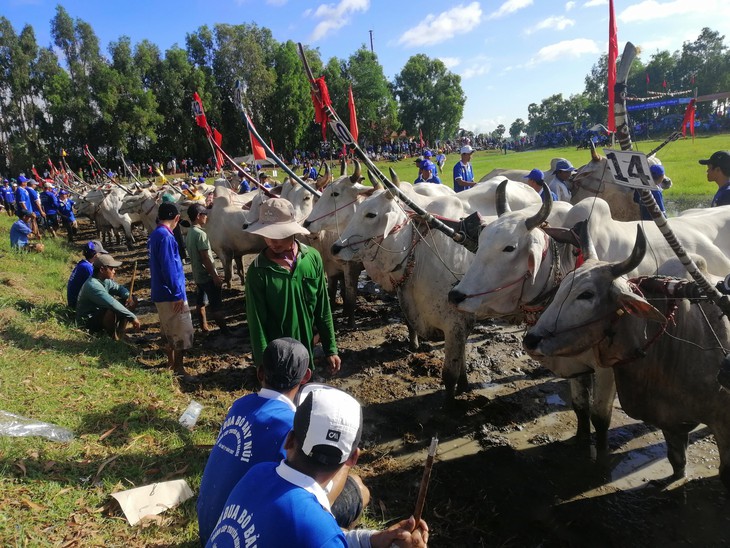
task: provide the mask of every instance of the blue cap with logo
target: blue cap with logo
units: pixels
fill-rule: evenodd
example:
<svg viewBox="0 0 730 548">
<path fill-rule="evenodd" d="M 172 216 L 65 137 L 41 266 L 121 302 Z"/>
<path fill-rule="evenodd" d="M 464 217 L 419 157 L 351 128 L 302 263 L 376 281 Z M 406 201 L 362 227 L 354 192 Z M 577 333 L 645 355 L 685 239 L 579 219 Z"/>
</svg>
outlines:
<svg viewBox="0 0 730 548">
<path fill-rule="evenodd" d="M 665 175 L 665 171 L 664 166 L 656 164 L 658 165 L 654 165 L 650 166 L 650 172 L 653 178 L 656 178 L 661 177 Z"/>
</svg>

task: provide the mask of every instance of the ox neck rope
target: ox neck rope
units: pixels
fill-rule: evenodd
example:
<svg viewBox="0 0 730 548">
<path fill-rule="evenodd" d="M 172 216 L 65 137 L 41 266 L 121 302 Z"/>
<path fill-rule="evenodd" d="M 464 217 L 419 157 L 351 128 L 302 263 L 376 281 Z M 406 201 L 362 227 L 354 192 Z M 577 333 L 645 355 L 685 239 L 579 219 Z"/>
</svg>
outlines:
<svg viewBox="0 0 730 548">
<path fill-rule="evenodd" d="M 339 211 L 357 202 L 359 198 L 355 198 L 355 199 L 341 206 L 336 206 L 335 209 L 311 220 L 310 223 L 312 223 L 335 214 Z M 336 199 L 335 202 L 336 204 Z"/>
<path fill-rule="evenodd" d="M 151 200 L 152 204 L 144 213 L 145 216 L 149 215 L 157 205 L 157 201 L 154 198 L 150 197 L 146 197 L 145 200 Z"/>
<path fill-rule="evenodd" d="M 378 248 L 372 260 L 376 258 L 381 249 L 392 253 L 399 253 L 405 250 L 406 248 L 402 250 L 389 250 L 380 245 L 386 238 L 398 232 L 409 223 L 411 216 L 407 215 L 405 220 L 392 227 L 390 231 L 386 234 L 361 240 L 358 240 L 354 242 L 348 242 L 346 247 L 351 247 L 358 244 L 365 243 L 368 248 L 370 244 L 378 246 Z"/>
<path fill-rule="evenodd" d="M 545 239 L 545 247 L 543 251 L 541 268 L 549 248 L 551 253 L 550 266 L 542 288 L 536 297 L 524 304 L 520 302 L 519 306 L 525 317 L 525 323 L 529 326 L 535 325 L 541 313 L 552 300 L 559 287 L 562 277 L 560 270 L 560 256 L 557 242 L 544 231 L 543 232 Z M 548 287 L 551 281 L 552 279 L 552 285 Z"/>
<path fill-rule="evenodd" d="M 416 228 L 413 222 L 409 223 L 412 233 L 411 245 L 406 256 L 391 272 L 391 274 L 402 269 L 404 263 L 406 263 L 405 269 L 400 280 L 394 280 L 391 275 L 390 278 L 392 285 L 395 290 L 399 289 L 409 280 L 415 265 L 415 249 L 417 245 L 421 240 L 423 236 L 419 229 Z"/>
</svg>

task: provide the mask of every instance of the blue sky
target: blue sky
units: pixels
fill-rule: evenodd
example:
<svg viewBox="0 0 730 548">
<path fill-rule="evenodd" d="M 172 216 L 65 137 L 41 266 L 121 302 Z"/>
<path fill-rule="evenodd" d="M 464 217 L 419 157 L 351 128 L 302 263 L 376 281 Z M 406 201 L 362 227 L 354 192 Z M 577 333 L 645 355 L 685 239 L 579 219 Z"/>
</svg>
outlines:
<svg viewBox="0 0 730 548">
<path fill-rule="evenodd" d="M 558 92 L 566 97 L 584 90 L 584 79 L 601 54 L 607 51 L 608 0 L 492 0 L 447 2 L 430 0 L 334 0 L 330 3 L 291 0 L 0 0 L 0 14 L 10 20 L 18 33 L 25 24 L 33 25 L 39 44 L 50 45 L 50 22 L 60 2 L 73 18 L 81 18 L 92 25 L 104 48 L 124 34 L 135 44 L 145 38 L 159 45 L 163 52 L 175 43 L 184 48 L 186 34 L 203 25 L 253 23 L 269 28 L 278 41 L 294 40 L 319 49 L 325 62 L 331 57 L 347 58 L 362 44 L 370 45 L 370 29 L 373 33 L 374 49 L 389 79 L 399 72 L 409 57 L 420 52 L 443 61 L 453 72 L 460 74 L 467 99 L 461 126 L 477 132 L 491 131 L 501 122 L 508 128 L 518 116 L 527 121 L 527 106 Z M 644 60 L 658 50 L 676 51 L 684 41 L 694 41 L 705 25 L 727 37 L 725 43 L 730 45 L 730 0 L 615 0 L 620 52 L 628 39 L 641 48 Z"/>
</svg>

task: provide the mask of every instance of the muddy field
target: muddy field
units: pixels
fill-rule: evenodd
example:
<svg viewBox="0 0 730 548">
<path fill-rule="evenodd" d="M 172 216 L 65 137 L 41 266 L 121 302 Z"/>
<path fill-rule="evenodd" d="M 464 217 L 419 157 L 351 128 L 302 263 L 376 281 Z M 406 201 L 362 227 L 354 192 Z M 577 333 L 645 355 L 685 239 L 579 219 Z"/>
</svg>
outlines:
<svg viewBox="0 0 730 548">
<path fill-rule="evenodd" d="M 425 341 L 420 351 L 410 353 L 397 302 L 363 279 L 355 329 L 345 329 L 340 308 L 335 311 L 343 368 L 335 379 L 316 379 L 349 391 L 364 405 L 365 426 L 359 470 L 374 495 L 368 512 L 376 519 L 396 519 L 412 513 L 431 436 L 439 436 L 438 455 L 434 466 L 424 516 L 432 529 L 431 547 L 478 546 L 726 546 L 730 541 L 730 502 L 717 476 L 718 455 L 713 436 L 703 427 L 691 434 L 687 480 L 663 487 L 654 482 L 670 474 L 661 433 L 624 415 L 617 400 L 609 436 L 611 461 L 599 465 L 590 450 L 572 443 L 577 421 L 571 411 L 568 382 L 555 378 L 520 349 L 523 326 L 487 321 L 477 326 L 469 340 L 467 355 L 471 391 L 445 407 L 440 384 L 443 343 Z M 233 337 L 196 332 L 196 346 L 185 363 L 196 382 L 183 382 L 181 389 L 194 395 L 214 388 L 229 390 L 234 397 L 255 386 L 240 282 L 234 277 L 233 288 L 224 291 L 227 316 L 233 327 Z M 109 249 L 125 263 L 117 277 L 122 284 L 131 278 L 131 262 L 137 258 L 140 270 L 136 281 L 143 331 L 130 337 L 139 348 L 138 361 L 152 368 L 165 362 L 158 345 L 156 316 L 149 300 L 149 284 L 144 245 L 131 252 L 119 245 Z"/>
</svg>

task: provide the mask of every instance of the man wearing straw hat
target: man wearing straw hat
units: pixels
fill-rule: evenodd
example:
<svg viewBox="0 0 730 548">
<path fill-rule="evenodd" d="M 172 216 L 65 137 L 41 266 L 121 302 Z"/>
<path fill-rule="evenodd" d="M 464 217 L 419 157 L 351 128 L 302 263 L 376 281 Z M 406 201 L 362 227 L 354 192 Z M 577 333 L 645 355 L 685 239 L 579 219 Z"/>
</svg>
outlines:
<svg viewBox="0 0 730 548">
<path fill-rule="evenodd" d="M 338 355 L 323 263 L 318 251 L 296 240 L 296 236 L 310 233 L 295 221 L 293 205 L 284 198 L 270 198 L 261 204 L 258 221 L 249 226 L 246 231 L 263 237 L 267 248 L 259 254 L 249 267 L 246 278 L 246 295 L 247 317 L 255 366 L 261 366 L 264 350 L 270 341 L 283 337 L 291 337 L 301 342 L 308 350 L 310 357 L 310 368 L 314 369 L 313 349 L 316 335 L 321 341 L 324 352 L 327 372 L 332 375 L 339 371 L 341 362 Z"/>
</svg>

